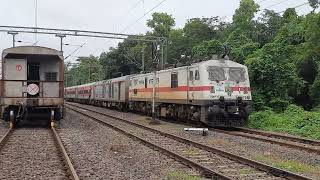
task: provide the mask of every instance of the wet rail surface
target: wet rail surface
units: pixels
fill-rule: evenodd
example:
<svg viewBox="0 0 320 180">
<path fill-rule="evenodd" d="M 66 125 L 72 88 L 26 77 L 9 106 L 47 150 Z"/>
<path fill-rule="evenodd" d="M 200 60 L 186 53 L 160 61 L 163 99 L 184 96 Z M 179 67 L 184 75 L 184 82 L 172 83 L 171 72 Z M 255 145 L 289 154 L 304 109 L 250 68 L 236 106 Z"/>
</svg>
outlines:
<svg viewBox="0 0 320 180">
<path fill-rule="evenodd" d="M 130 121 L 116 117 L 97 111 L 92 108 L 84 107 L 78 104 L 72 104 L 68 103 L 66 107 L 92 119 L 117 130 L 154 148 L 158 150 L 203 172 L 204 175 L 221 179 L 310 179 L 306 177 L 261 163 L 221 150 L 187 139 L 170 134 Z"/>
<path fill-rule="evenodd" d="M 243 137 L 260 141 L 262 141 L 283 146 L 284 146 L 295 149 L 306 151 L 312 153 L 320 154 L 320 141 L 312 140 L 294 136 L 271 132 L 255 130 L 246 128 L 235 128 L 231 129 L 211 129 L 209 130 L 214 131 L 226 134 Z"/>
<path fill-rule="evenodd" d="M 79 179 L 66 152 L 56 131 L 55 128 L 14 128 L 9 130 L 0 140 L 0 169 L 1 167 L 0 175 L 0 179 L 73 179 L 77 180 Z"/>
</svg>

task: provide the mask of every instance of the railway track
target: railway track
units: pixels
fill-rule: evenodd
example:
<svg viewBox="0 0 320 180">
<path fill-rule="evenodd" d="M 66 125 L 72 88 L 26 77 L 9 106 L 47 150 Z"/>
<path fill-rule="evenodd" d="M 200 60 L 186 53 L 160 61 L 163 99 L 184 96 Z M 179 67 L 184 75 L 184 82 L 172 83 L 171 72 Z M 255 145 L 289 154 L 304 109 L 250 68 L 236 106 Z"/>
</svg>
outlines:
<svg viewBox="0 0 320 180">
<path fill-rule="evenodd" d="M 295 149 L 307 151 L 313 153 L 320 154 L 320 141 L 317 141 L 298 137 L 294 136 L 281 134 L 277 133 L 262 131 L 244 128 L 235 128 L 231 130 L 214 129 L 210 129 L 210 130 L 222 133 L 231 135 L 244 137 L 247 138 L 266 142 L 279 145 L 284 146 Z"/>
<path fill-rule="evenodd" d="M 10 128 L 0 140 L 0 168 L 2 169 L 0 173 L 0 179 L 67 179 L 80 180 L 63 145 L 61 140 L 54 127 L 50 129 L 44 128 Z"/>
<path fill-rule="evenodd" d="M 187 139 L 151 128 L 134 122 L 97 111 L 91 108 L 84 108 L 83 106 L 67 103 L 66 107 L 102 124 L 121 132 L 132 138 L 136 139 L 147 145 L 164 153 L 188 165 L 197 169 L 206 176 L 221 179 L 311 179 L 309 178 L 255 161 L 203 144 Z"/>
</svg>

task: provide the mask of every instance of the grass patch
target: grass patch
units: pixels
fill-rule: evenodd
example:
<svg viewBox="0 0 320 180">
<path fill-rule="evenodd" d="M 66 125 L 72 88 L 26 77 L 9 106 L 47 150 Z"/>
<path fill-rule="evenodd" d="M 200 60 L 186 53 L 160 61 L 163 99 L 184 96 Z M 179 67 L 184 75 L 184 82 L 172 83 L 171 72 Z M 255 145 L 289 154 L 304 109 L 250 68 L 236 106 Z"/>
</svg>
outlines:
<svg viewBox="0 0 320 180">
<path fill-rule="evenodd" d="M 201 178 L 197 176 L 187 174 L 186 172 L 180 171 L 170 171 L 165 178 L 165 180 L 200 180 Z"/>
<path fill-rule="evenodd" d="M 318 176 L 316 177 L 320 176 L 320 168 L 319 166 L 315 166 L 308 164 L 303 163 L 293 160 L 286 160 L 279 158 L 281 157 L 276 157 L 273 155 L 259 155 L 254 158 L 255 160 L 264 162 L 265 163 L 275 167 L 291 171 L 292 172 L 300 173 L 311 174 Z"/>
<path fill-rule="evenodd" d="M 197 149 L 191 148 L 187 148 L 189 149 L 183 150 L 183 153 L 188 156 L 196 155 L 200 153 L 199 152 Z"/>
<path fill-rule="evenodd" d="M 251 128 L 263 130 L 279 132 L 283 132 L 295 135 L 306 137 L 308 138 L 320 140 L 320 112 L 318 111 L 312 112 L 303 110 L 302 108 L 295 105 L 289 105 L 285 111 L 281 113 L 277 113 L 271 110 L 268 110 L 257 112 L 252 113 L 249 118 L 248 127 Z"/>
<path fill-rule="evenodd" d="M 240 169 L 239 172 L 241 174 L 249 174 L 254 172 L 256 170 L 252 169 Z"/>
</svg>

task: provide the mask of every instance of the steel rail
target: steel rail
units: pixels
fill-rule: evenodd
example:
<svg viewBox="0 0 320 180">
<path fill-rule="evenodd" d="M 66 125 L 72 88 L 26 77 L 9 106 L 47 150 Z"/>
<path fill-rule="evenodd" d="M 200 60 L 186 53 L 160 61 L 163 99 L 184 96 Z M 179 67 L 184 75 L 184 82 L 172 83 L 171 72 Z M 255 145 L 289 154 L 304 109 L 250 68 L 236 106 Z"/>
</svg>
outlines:
<svg viewBox="0 0 320 180">
<path fill-rule="evenodd" d="M 253 130 L 239 128 L 235 128 L 235 130 L 240 130 L 238 131 L 233 131 L 217 129 L 210 129 L 210 130 L 234 136 L 239 136 L 244 137 L 250 139 L 256 140 L 279 145 L 289 147 L 289 148 L 303 150 L 312 153 L 320 154 L 320 149 L 314 148 L 315 147 L 305 146 L 306 145 L 310 145 L 317 144 L 317 141 L 314 141 L 305 139 L 306 141 L 304 142 L 311 142 L 309 143 L 303 143 L 304 139 L 296 137 L 292 137 L 283 135 L 277 135 L 273 133 L 263 132 L 261 130 L 261 132 Z M 289 141 L 297 142 L 303 144 L 298 144 L 287 142 L 281 141 L 281 139 Z M 262 136 L 263 137 L 258 137 L 254 135 Z M 274 139 L 267 139 L 269 138 L 276 138 Z"/>
<path fill-rule="evenodd" d="M 90 118 L 95 121 L 102 124 L 107 126 L 120 132 L 131 138 L 136 139 L 140 141 L 144 144 L 162 152 L 163 153 L 168 155 L 179 161 L 181 161 L 203 172 L 203 175 L 208 176 L 210 176 L 212 178 L 216 178 L 228 180 L 231 180 L 232 178 L 219 173 L 214 171 L 209 168 L 202 165 L 198 163 L 188 159 L 178 154 L 159 146 L 144 139 L 130 133 L 122 129 L 112 125 L 106 122 L 87 114 L 86 113 L 76 109 L 68 107 L 66 107 L 78 113 Z"/>
<path fill-rule="evenodd" d="M 149 127 L 121 118 L 94 110 L 77 105 L 68 103 L 66 103 L 67 105 L 66 107 L 70 109 L 80 113 L 88 117 L 92 117 L 91 116 L 86 114 L 86 113 L 79 110 L 78 111 L 73 108 L 68 107 L 68 106 L 72 106 L 86 110 L 105 116 L 116 119 L 123 122 L 151 131 L 162 135 L 169 138 L 174 139 L 180 142 L 192 145 L 198 148 L 203 149 L 210 152 L 218 154 L 222 156 L 241 163 L 244 164 L 248 165 L 259 170 L 272 174 L 276 176 L 294 180 L 310 180 L 312 179 L 298 174 L 281 169 L 273 167 L 263 163 L 246 158 L 226 151 L 199 143 L 192 140 L 181 137 L 165 132 Z"/>
<path fill-rule="evenodd" d="M 0 151 L 8 139 L 11 134 L 12 134 L 13 130 L 13 128 L 10 128 L 6 133 L 0 140 Z"/>
<path fill-rule="evenodd" d="M 80 179 L 76 172 L 76 171 L 70 159 L 62 142 L 60 137 L 56 131 L 54 127 L 51 128 L 54 136 L 54 138 L 59 147 L 59 148 L 61 151 L 63 155 L 63 157 L 66 162 L 71 173 L 72 177 L 73 180 L 78 180 Z"/>
<path fill-rule="evenodd" d="M 320 146 L 320 141 L 309 139 L 304 138 L 291 135 L 287 135 L 273 132 L 265 131 L 256 130 L 252 129 L 244 128 L 236 128 L 236 130 L 238 130 L 249 133 L 257 134 L 266 136 L 271 137 L 282 139 L 283 139 L 296 142 L 309 144 L 313 145 Z"/>
</svg>

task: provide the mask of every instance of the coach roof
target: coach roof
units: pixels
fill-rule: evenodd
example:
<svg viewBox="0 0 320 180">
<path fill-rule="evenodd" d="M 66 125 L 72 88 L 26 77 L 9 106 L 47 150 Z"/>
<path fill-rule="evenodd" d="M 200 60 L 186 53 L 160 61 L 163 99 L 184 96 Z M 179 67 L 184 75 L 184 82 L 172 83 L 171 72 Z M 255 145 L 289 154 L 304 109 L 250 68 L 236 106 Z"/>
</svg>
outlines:
<svg viewBox="0 0 320 180">
<path fill-rule="evenodd" d="M 3 50 L 2 57 L 3 59 L 18 58 L 25 58 L 28 56 L 32 55 L 49 56 L 56 56 L 61 60 L 65 59 L 63 57 L 63 53 L 57 50 L 45 47 L 37 46 L 18 46 L 20 47 L 16 47 L 8 48 Z"/>
</svg>

